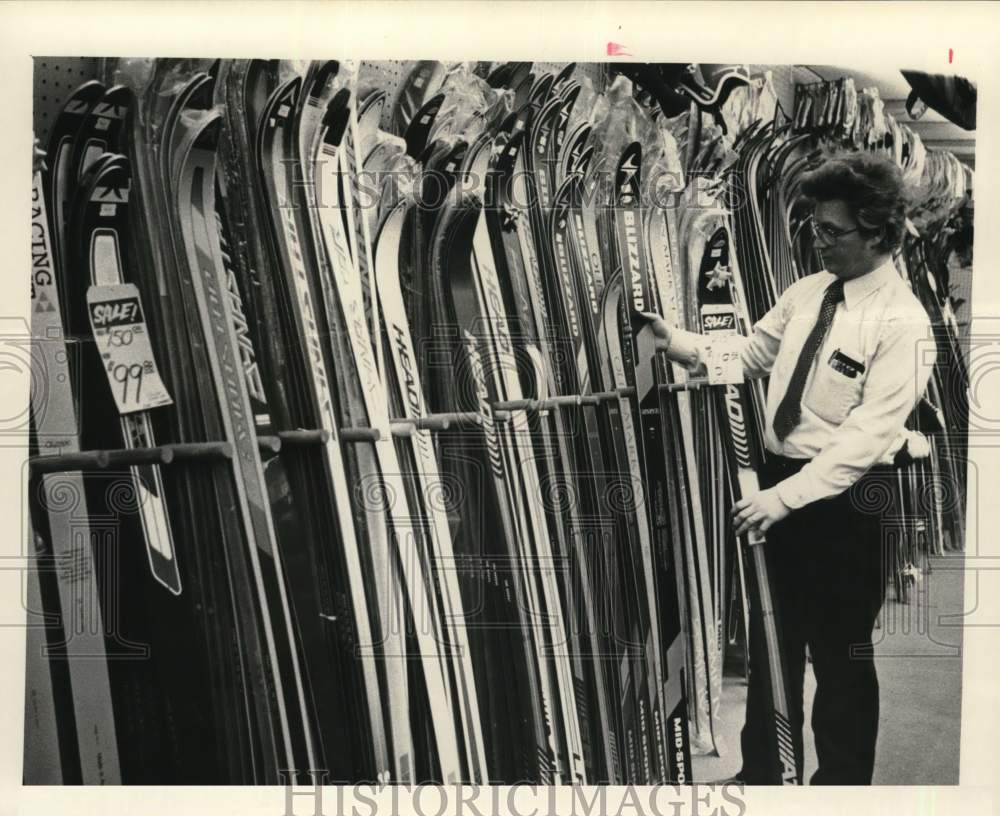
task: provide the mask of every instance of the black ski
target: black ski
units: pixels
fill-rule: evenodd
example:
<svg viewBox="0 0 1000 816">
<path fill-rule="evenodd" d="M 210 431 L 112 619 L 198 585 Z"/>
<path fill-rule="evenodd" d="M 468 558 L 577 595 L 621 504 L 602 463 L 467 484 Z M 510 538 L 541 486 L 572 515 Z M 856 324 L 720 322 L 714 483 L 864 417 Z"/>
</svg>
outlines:
<svg viewBox="0 0 1000 816">
<path fill-rule="evenodd" d="M 751 604 L 751 645 L 755 636 L 763 636 L 756 648 L 763 660 L 751 661 L 750 671 L 759 673 L 770 694 L 769 704 L 770 738 L 775 781 L 787 785 L 800 784 L 789 716 L 789 699 L 785 665 L 780 638 L 780 613 L 771 594 L 770 577 L 765 538 L 760 532 L 753 531 L 742 537 L 742 546 L 748 549 L 748 581 Z M 727 457 L 727 474 L 734 501 L 759 489 L 757 472 L 763 453 L 763 444 L 751 418 L 754 414 L 748 386 L 731 384 L 719 388 L 715 399 L 720 424 L 727 433 L 724 439 Z M 699 271 L 698 288 L 702 332 L 711 336 L 746 332 L 745 320 L 740 320 L 737 304 L 743 300 L 734 289 L 727 271 L 731 263 L 728 231 L 721 225 L 709 238 Z"/>
</svg>

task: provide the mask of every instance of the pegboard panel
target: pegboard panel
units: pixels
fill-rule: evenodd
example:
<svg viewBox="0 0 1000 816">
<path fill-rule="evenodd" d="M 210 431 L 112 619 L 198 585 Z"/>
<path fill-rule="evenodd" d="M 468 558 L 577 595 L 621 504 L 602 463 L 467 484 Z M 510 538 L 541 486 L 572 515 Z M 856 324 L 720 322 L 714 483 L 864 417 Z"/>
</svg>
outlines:
<svg viewBox="0 0 1000 816">
<path fill-rule="evenodd" d="M 76 88 L 84 82 L 98 77 L 98 58 L 37 57 L 33 59 L 33 124 L 35 135 L 43 146 L 47 144 L 50 129 L 67 98 Z"/>
</svg>

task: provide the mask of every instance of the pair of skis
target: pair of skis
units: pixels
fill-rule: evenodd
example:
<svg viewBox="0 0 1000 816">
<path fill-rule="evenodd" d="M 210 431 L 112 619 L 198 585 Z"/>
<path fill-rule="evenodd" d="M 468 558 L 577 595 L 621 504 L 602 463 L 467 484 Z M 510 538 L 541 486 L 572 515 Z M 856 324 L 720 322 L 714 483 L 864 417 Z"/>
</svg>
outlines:
<svg viewBox="0 0 1000 816">
<path fill-rule="evenodd" d="M 752 531 L 741 537 L 742 565 L 749 606 L 745 612 L 751 673 L 756 673 L 767 690 L 769 757 L 775 782 L 786 785 L 801 784 L 798 758 L 792 733 L 787 671 L 780 634 L 781 620 L 771 588 L 771 570 L 765 538 L 760 532 Z M 732 251 L 732 239 L 726 210 L 707 210 L 697 220 L 702 222 L 701 236 L 707 235 L 700 261 L 696 289 L 702 333 L 715 337 L 737 333 L 747 335 L 751 325 L 746 310 L 746 282 Z M 729 384 L 713 389 L 718 425 L 723 436 L 728 488 L 734 502 L 759 490 L 758 471 L 764 455 L 762 428 L 762 392 L 757 384 Z"/>
<path fill-rule="evenodd" d="M 25 731 L 25 783 L 58 783 L 117 784 L 121 777 L 111 689 L 106 660 L 105 630 L 92 548 L 87 497 L 81 472 L 71 471 L 41 475 L 32 486 L 38 497 L 31 526 L 35 568 L 29 576 L 29 611 L 58 615 L 59 625 L 48 624 L 41 632 L 37 623 L 29 628 L 28 678 Z M 78 417 L 74 402 L 49 217 L 45 173 L 39 168 L 34 174 L 32 189 L 32 278 L 31 282 L 32 334 L 38 348 L 32 362 L 36 384 L 31 392 L 32 426 L 38 452 L 72 455 L 80 452 Z"/>
</svg>

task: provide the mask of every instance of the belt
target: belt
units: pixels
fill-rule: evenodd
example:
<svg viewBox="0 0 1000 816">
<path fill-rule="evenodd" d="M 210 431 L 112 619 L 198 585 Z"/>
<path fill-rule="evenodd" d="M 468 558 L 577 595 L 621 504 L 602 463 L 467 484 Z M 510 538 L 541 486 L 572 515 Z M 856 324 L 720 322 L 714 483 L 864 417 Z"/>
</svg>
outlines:
<svg viewBox="0 0 1000 816">
<path fill-rule="evenodd" d="M 765 450 L 764 464 L 770 471 L 785 474 L 795 474 L 813 459 L 787 457 Z M 895 456 L 893 464 L 877 464 L 872 466 L 867 473 L 886 473 L 905 468 L 915 460 L 910 457 L 905 445 Z"/>
<path fill-rule="evenodd" d="M 791 458 L 765 451 L 765 457 L 762 463 L 761 474 L 761 487 L 772 486 L 797 473 L 812 460 L 804 458 Z M 893 474 L 900 469 L 898 465 L 878 465 L 873 467 L 863 475 L 859 481 L 869 481 L 883 479 Z M 842 500 L 846 496 L 850 489 L 820 501 L 820 505 Z"/>
<path fill-rule="evenodd" d="M 764 465 L 770 470 L 791 473 L 797 472 L 812 460 L 803 458 L 792 458 L 773 453 L 769 451 L 765 451 Z"/>
</svg>

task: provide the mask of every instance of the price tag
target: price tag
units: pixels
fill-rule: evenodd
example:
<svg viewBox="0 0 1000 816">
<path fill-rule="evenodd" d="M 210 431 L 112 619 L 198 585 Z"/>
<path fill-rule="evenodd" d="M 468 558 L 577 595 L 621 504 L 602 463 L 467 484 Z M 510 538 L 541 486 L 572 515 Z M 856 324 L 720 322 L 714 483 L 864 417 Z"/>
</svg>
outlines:
<svg viewBox="0 0 1000 816">
<path fill-rule="evenodd" d="M 159 375 L 146 326 L 138 289 L 134 284 L 116 284 L 89 287 L 87 294 L 88 312 L 93 333 L 119 413 L 125 414 L 173 404 Z"/>
<path fill-rule="evenodd" d="M 713 335 L 706 349 L 707 357 L 705 361 L 710 385 L 739 384 L 744 383 L 744 372 L 741 358 L 742 340 L 741 335 Z"/>
</svg>

